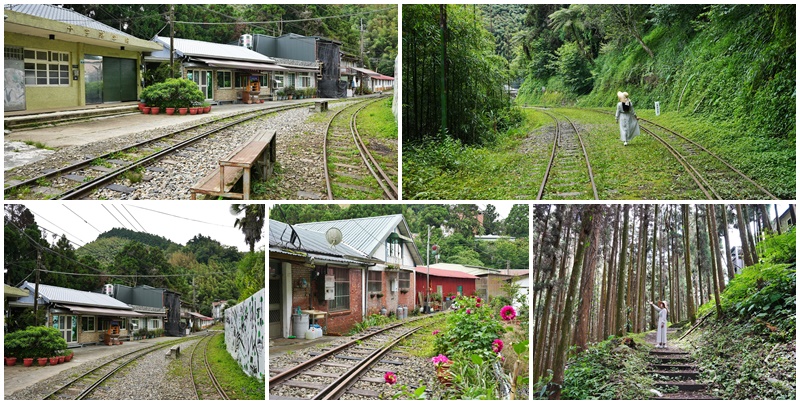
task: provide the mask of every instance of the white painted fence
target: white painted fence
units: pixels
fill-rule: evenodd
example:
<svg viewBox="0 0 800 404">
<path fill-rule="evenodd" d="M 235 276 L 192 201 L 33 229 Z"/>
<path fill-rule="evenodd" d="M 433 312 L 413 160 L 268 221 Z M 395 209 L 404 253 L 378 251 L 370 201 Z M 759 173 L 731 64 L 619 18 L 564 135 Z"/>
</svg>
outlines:
<svg viewBox="0 0 800 404">
<path fill-rule="evenodd" d="M 239 304 L 225 310 L 225 342 L 227 350 L 240 365 L 246 374 L 256 377 L 264 378 L 266 369 L 264 348 L 265 344 L 265 323 L 264 319 L 265 307 L 265 289 L 262 289 Z"/>
</svg>

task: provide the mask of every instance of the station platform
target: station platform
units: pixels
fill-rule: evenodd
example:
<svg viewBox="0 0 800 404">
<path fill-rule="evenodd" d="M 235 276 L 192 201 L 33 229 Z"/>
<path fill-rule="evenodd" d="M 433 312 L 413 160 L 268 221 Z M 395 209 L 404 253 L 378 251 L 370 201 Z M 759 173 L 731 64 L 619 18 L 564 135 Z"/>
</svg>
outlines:
<svg viewBox="0 0 800 404">
<path fill-rule="evenodd" d="M 291 351 L 295 351 L 315 346 L 321 344 L 326 344 L 339 345 L 351 339 L 349 337 L 333 336 L 324 336 L 312 340 L 302 339 L 295 339 L 279 338 L 269 339 L 269 357 L 276 357 Z"/>
<path fill-rule="evenodd" d="M 72 348 L 74 355 L 73 360 L 55 366 L 47 365 L 43 367 L 38 365 L 34 360 L 34 365 L 27 367 L 22 366 L 22 359 L 18 358 L 17 365 L 10 367 L 5 365 L 3 370 L 4 382 L 4 397 L 15 392 L 52 377 L 64 371 L 68 371 L 73 368 L 88 363 L 96 362 L 108 356 L 132 351 L 163 342 L 182 338 L 184 337 L 160 337 L 151 339 L 132 341 L 126 341 L 121 345 L 108 346 L 104 345 L 89 346 L 78 348 Z"/>
</svg>

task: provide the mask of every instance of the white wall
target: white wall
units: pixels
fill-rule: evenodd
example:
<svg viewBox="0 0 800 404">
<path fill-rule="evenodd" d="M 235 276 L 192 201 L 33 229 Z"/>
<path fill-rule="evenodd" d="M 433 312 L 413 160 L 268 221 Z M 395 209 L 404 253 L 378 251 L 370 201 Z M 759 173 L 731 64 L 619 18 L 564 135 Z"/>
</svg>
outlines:
<svg viewBox="0 0 800 404">
<path fill-rule="evenodd" d="M 225 310 L 225 339 L 226 349 L 239 364 L 244 372 L 250 376 L 261 378 L 265 377 L 265 360 L 264 349 L 266 334 L 264 315 L 266 308 L 265 294 L 266 289 L 262 289 L 239 304 Z"/>
</svg>

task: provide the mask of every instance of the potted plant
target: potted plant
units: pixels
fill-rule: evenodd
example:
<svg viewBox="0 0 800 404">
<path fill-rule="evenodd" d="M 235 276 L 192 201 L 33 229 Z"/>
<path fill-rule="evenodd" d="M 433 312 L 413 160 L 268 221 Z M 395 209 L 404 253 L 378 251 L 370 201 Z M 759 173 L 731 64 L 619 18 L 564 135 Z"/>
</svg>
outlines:
<svg viewBox="0 0 800 404">
<path fill-rule="evenodd" d="M 48 358 L 46 357 L 39 357 L 38 359 L 37 357 L 38 365 L 41 366 L 46 366 L 47 362 L 48 362 Z"/>
<path fill-rule="evenodd" d="M 49 358 L 49 361 L 50 365 L 54 366 L 58 364 L 59 362 L 59 360 L 57 356 L 53 356 Z"/>
<path fill-rule="evenodd" d="M 145 106 L 141 108 L 142 113 L 145 114 L 150 114 L 151 110 L 151 107 L 147 106 Z"/>
<path fill-rule="evenodd" d="M 68 350 L 66 351 L 65 352 L 65 362 L 70 362 L 74 355 L 73 351 L 72 350 Z"/>
<path fill-rule="evenodd" d="M 166 102 L 165 105 L 165 111 L 167 115 L 174 115 L 176 109 L 175 105 L 175 101 L 169 100 L 171 101 Z"/>
<path fill-rule="evenodd" d="M 283 100 L 285 93 L 283 90 L 278 90 L 276 93 L 277 96 L 279 101 Z"/>
<path fill-rule="evenodd" d="M 28 367 L 32 366 L 34 359 L 35 358 L 23 358 L 23 361 L 24 367 Z"/>
<path fill-rule="evenodd" d="M 208 102 L 204 102 L 203 104 L 204 110 L 203 112 L 205 113 L 209 113 L 211 109 L 211 105 Z"/>
<path fill-rule="evenodd" d="M 295 93 L 295 89 L 294 86 L 288 86 L 284 90 L 288 98 L 288 100 L 292 100 Z"/>
</svg>

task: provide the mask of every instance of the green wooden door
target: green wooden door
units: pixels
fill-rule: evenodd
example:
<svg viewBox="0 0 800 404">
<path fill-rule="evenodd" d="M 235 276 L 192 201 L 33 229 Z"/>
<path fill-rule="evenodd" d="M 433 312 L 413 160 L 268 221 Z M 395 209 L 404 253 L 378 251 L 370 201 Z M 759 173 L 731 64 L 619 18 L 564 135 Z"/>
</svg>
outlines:
<svg viewBox="0 0 800 404">
<path fill-rule="evenodd" d="M 137 85 L 136 62 L 132 59 L 124 59 L 105 57 L 103 59 L 103 102 L 137 101 Z"/>
</svg>

